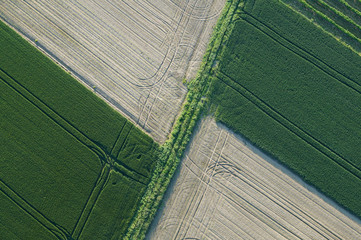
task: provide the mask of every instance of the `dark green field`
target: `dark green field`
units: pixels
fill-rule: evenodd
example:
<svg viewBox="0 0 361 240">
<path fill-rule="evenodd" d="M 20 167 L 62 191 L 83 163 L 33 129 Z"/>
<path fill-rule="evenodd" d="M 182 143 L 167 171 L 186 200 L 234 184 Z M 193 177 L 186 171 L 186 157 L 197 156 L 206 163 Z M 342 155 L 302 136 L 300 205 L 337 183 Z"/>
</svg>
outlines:
<svg viewBox="0 0 361 240">
<path fill-rule="evenodd" d="M 359 1 L 349 0 L 320 0 L 316 1 L 310 0 L 281 0 L 286 4 L 308 18 L 329 33 L 339 39 L 345 44 L 360 53 L 361 49 L 361 13 L 360 11 L 361 5 Z"/>
<path fill-rule="evenodd" d="M 136 209 L 154 168 L 157 144 L 150 138 L 79 83 L 68 74 L 2 23 L 0 23 L 0 177 L 0 200 L 1 212 L 0 238 L 9 239 L 91 239 L 108 239 L 122 237 Z"/>
<path fill-rule="evenodd" d="M 216 111 L 216 118 L 247 138 L 300 175 L 303 179 L 310 183 L 361 218 L 361 206 L 359 202 L 361 195 L 361 126 L 361 58 L 354 52 L 289 8 L 279 1 L 257 1 L 247 1 L 234 25 L 233 31 L 227 43 L 213 86 L 211 100 Z"/>
</svg>

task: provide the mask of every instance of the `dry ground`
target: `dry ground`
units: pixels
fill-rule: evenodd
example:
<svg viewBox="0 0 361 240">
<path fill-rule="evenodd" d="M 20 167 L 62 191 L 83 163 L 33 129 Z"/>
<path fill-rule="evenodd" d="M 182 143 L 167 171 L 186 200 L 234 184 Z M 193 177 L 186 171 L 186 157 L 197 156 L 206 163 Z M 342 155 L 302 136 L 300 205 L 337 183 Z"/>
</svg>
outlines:
<svg viewBox="0 0 361 240">
<path fill-rule="evenodd" d="M 207 118 L 203 121 L 192 142 L 190 149 L 186 153 L 175 180 L 169 190 L 164 204 L 151 228 L 147 238 L 152 239 L 284 239 L 358 239 L 361 235 L 361 222 L 318 192 L 313 188 L 302 182 L 299 178 L 251 145 L 245 140 L 235 135 L 224 127 Z"/>
<path fill-rule="evenodd" d="M 37 0 L 31 1 L 13 0 L 11 1 L 0 1 L 0 18 L 6 22 L 65 68 L 130 119 L 144 129 L 157 141 L 163 142 L 168 134 L 181 105 L 186 93 L 186 88 L 182 83 L 182 79 L 193 77 L 199 66 L 213 28 L 226 0 L 117 0 L 71 0 L 67 1 L 59 0 Z"/>
</svg>

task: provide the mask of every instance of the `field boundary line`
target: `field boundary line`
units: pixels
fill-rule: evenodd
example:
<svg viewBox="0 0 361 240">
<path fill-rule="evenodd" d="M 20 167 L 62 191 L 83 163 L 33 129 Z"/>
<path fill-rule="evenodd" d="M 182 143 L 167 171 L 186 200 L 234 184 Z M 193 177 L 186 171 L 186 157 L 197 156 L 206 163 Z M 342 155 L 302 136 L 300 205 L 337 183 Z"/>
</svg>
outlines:
<svg viewBox="0 0 361 240">
<path fill-rule="evenodd" d="M 311 53 L 295 44 L 278 33 L 261 21 L 246 12 L 245 15 L 250 17 L 252 19 L 242 18 L 242 19 L 253 26 L 267 36 L 283 47 L 287 49 L 293 53 L 316 67 L 337 81 L 353 90 L 361 95 L 361 84 L 348 77 L 329 65 L 325 62 Z M 257 26 L 257 23 L 263 25 L 261 26 Z M 340 79 L 337 75 L 342 77 Z"/>
<path fill-rule="evenodd" d="M 223 77 L 217 76 L 219 80 L 220 80 L 225 84 L 236 91 L 253 104 L 268 116 L 270 117 L 280 124 L 296 136 L 298 137 L 308 144 L 316 150 L 321 153 L 354 176 L 360 180 L 361 180 L 361 169 L 354 165 L 354 164 L 337 153 L 312 136 L 306 131 L 299 127 L 276 110 L 239 83 L 235 81 L 224 73 L 220 72 L 218 73 Z"/>
<path fill-rule="evenodd" d="M 109 156 L 109 154 L 92 140 L 70 123 L 44 102 L 33 94 L 26 88 L 2 69 L 0 68 L 0 79 L 18 94 L 25 99 L 52 121 L 80 143 L 86 147 L 91 151 L 96 154 L 102 166 L 110 164 L 114 170 L 124 175 L 133 179 L 132 175 L 135 174 L 143 178 L 146 177 L 119 161 L 116 161 Z M 5 74 L 6 78 L 11 79 L 8 81 L 2 77 L 1 74 Z M 12 80 L 17 85 L 17 87 L 10 83 Z M 141 180 L 140 183 L 145 184 Z M 140 181 L 135 179 L 133 180 Z M 20 88 L 21 90 L 17 89 Z"/>
<path fill-rule="evenodd" d="M 348 5 L 352 8 L 356 10 L 361 11 L 361 4 L 360 0 L 340 0 L 343 2 L 347 2 Z M 357 5 L 358 4 L 360 5 Z"/>
<path fill-rule="evenodd" d="M 210 91 L 211 82 L 208 75 L 213 72 L 217 66 L 213 66 L 219 56 L 220 50 L 223 46 L 222 44 L 229 33 L 229 25 L 233 22 L 233 18 L 240 4 L 240 0 L 233 1 L 227 1 L 226 6 L 224 7 L 215 27 L 198 73 L 195 79 L 189 83 L 189 91 L 186 97 L 181 113 L 175 123 L 169 138 L 162 146 L 159 153 L 159 159 L 157 163 L 151 180 L 144 194 L 137 210 L 128 228 L 124 239 L 142 239 L 144 238 L 150 224 L 154 217 L 166 191 L 168 185 L 177 168 L 192 135 L 193 130 L 197 123 L 207 102 Z"/>
<path fill-rule="evenodd" d="M 0 180 L 0 191 L 16 205 L 22 210 L 28 214 L 28 215 L 39 223 L 59 240 L 65 240 L 70 239 L 70 235 L 67 231 L 66 229 L 47 218 L 47 217 L 33 206 L 26 200 L 17 193 L 1 179 Z"/>
</svg>

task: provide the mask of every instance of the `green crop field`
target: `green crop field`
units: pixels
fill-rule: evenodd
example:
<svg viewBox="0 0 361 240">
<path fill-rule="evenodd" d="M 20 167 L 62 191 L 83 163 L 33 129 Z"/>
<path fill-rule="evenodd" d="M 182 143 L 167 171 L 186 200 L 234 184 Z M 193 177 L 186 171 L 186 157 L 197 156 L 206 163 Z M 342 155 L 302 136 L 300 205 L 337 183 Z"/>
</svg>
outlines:
<svg viewBox="0 0 361 240">
<path fill-rule="evenodd" d="M 320 26 L 326 31 L 332 35 L 337 39 L 340 39 L 344 44 L 360 53 L 361 49 L 361 18 L 360 5 L 357 1 L 347 0 L 321 0 L 317 1 L 303 0 L 281 0 L 286 4 L 308 18 L 315 23 Z"/>
<path fill-rule="evenodd" d="M 211 98 L 212 109 L 216 109 L 216 118 L 247 138 L 268 153 L 296 172 L 305 180 L 360 217 L 361 209 L 359 202 L 361 195 L 361 153 L 359 149 L 361 142 L 361 58 L 354 52 L 343 45 L 330 35 L 314 25 L 279 1 L 257 0 L 246 2 L 238 18 L 234 21 L 232 32 L 224 50 L 213 82 Z"/>
<path fill-rule="evenodd" d="M 0 22 L 0 179 L 0 204 L 1 212 L 0 238 L 12 239 L 104 239 L 119 238 L 123 236 L 136 210 L 154 169 L 157 144 L 150 138 L 69 75 L 4 24 Z"/>
<path fill-rule="evenodd" d="M 189 90 L 182 109 L 166 142 L 160 148 L 154 141 L 48 58 L 0 21 L 0 239 L 143 239 L 161 203 L 167 188 L 180 162 L 202 114 L 214 114 L 215 118 L 249 140 L 357 216 L 361 218 L 361 152 L 357 150 L 361 144 L 361 32 L 361 7 L 352 0 L 324 0 L 320 1 L 298 0 L 228 0 L 215 27 L 197 76 L 187 84 Z"/>
</svg>

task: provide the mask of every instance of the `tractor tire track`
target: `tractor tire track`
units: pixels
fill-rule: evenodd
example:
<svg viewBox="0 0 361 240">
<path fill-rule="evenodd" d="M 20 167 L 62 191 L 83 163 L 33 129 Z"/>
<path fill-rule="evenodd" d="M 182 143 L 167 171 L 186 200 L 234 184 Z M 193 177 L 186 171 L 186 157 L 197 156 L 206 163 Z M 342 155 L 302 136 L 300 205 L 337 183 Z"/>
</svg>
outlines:
<svg viewBox="0 0 361 240">
<path fill-rule="evenodd" d="M 80 236 L 85 226 L 100 195 L 109 179 L 111 169 L 109 165 L 106 164 L 102 169 L 87 200 L 86 204 L 85 204 L 72 232 L 71 235 L 74 239 L 78 239 Z"/>
<path fill-rule="evenodd" d="M 314 66 L 329 76 L 357 93 L 361 94 L 361 84 L 350 78 L 331 66 L 321 59 L 316 56 L 305 49 L 298 46 L 291 41 L 285 38 L 279 34 L 271 28 L 266 24 L 254 17 L 247 12 L 243 17 L 244 21 L 245 21 L 253 26 L 267 36 L 272 39 L 283 47 L 287 49 L 296 55 L 300 57 Z"/>
<path fill-rule="evenodd" d="M 190 149 L 182 163 L 178 180 L 174 180 L 176 186 L 172 191 L 171 196 L 165 200 L 165 206 L 161 213 L 159 222 L 148 235 L 147 239 L 354 239 L 361 234 L 361 222 L 352 217 L 344 210 L 340 210 L 335 203 L 329 201 L 321 194 L 277 162 L 253 146 L 245 139 L 231 132 L 228 128 L 216 124 L 214 120 L 202 121 L 201 129 L 196 133 Z M 197 149 L 209 149 L 216 143 L 219 131 L 229 133 L 229 137 L 221 153 L 221 148 L 217 148 L 215 154 L 211 149 L 204 152 Z M 212 153 L 221 158 L 217 164 L 204 164 L 211 159 Z M 214 173 L 211 182 L 201 176 Z M 192 198 L 195 193 L 204 198 L 200 202 L 200 197 Z M 176 238 L 172 237 L 177 231 L 181 231 Z M 204 188 L 208 188 L 208 194 L 203 194 Z M 211 130 L 204 134 L 211 124 Z M 187 226 L 179 229 L 182 224 Z"/>
<path fill-rule="evenodd" d="M 49 219 L 34 207 L 27 201 L 14 191 L 13 189 L 0 179 L 0 191 L 5 195 L 15 204 L 32 218 L 38 222 L 45 228 L 54 235 L 57 239 L 62 240 L 71 240 L 70 235 L 65 229 Z"/>
<path fill-rule="evenodd" d="M 106 155 L 105 151 L 94 142 L 81 131 L 64 118 L 43 101 L 36 96 L 14 78 L 6 72 L 0 67 L 0 72 L 7 76 L 8 80 L 0 76 L 2 81 L 5 83 L 16 92 L 30 103 L 47 117 L 53 121 L 56 124 L 70 135 L 72 136 L 79 142 L 85 146 L 99 157 L 100 161 L 104 162 L 106 158 L 107 153 Z"/>
</svg>

